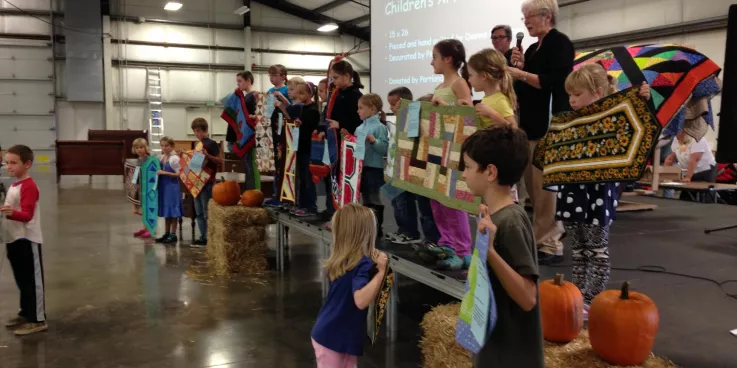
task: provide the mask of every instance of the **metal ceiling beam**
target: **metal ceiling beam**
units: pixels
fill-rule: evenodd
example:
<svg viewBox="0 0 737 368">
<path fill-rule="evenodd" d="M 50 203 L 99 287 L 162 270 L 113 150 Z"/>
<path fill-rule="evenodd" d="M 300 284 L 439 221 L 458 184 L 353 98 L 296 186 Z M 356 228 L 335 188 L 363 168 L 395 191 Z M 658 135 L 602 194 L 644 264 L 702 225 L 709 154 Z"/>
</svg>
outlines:
<svg viewBox="0 0 737 368">
<path fill-rule="evenodd" d="M 727 15 L 724 16 L 705 19 L 643 29 L 602 36 L 580 39 L 572 41 L 576 50 L 582 50 L 607 46 L 632 44 L 633 42 L 694 33 L 723 29 L 727 29 Z"/>
<path fill-rule="evenodd" d="M 244 27 L 242 24 L 231 24 L 213 23 L 197 22 L 179 21 L 175 21 L 160 19 L 150 19 L 141 17 L 118 15 L 111 15 L 110 19 L 114 21 L 123 21 L 136 23 L 140 24 L 145 23 L 151 23 L 186 26 L 206 28 L 217 29 L 237 30 L 242 31 Z"/>
<path fill-rule="evenodd" d="M 346 3 L 350 2 L 350 0 L 334 0 L 316 8 L 312 10 L 313 12 L 318 13 L 322 13 L 333 9 Z"/>
<path fill-rule="evenodd" d="M 49 11 L 47 10 L 26 9 L 20 10 L 12 8 L 0 8 L 0 15 L 20 15 L 44 17 L 49 17 L 50 15 Z M 59 12 L 53 12 L 54 17 L 63 17 L 63 13 Z"/>
<path fill-rule="evenodd" d="M 133 40 L 111 39 L 111 43 L 126 45 L 137 45 L 161 47 L 186 48 L 195 49 L 230 51 L 244 52 L 245 48 L 241 47 L 223 46 L 216 46 L 197 44 L 190 44 L 174 43 Z M 284 54 L 299 55 L 324 56 L 334 57 L 337 53 L 331 52 L 303 51 L 297 50 L 276 49 L 256 48 L 252 48 L 251 52 L 262 53 Z"/>
<path fill-rule="evenodd" d="M 341 22 L 341 26 L 344 25 L 356 25 L 364 22 L 370 20 L 370 14 L 365 14 L 365 15 L 355 18 L 349 20 L 342 23 Z"/>
<path fill-rule="evenodd" d="M 187 63 L 157 62 L 134 60 L 112 59 L 112 65 L 118 67 L 138 68 L 153 67 L 158 67 L 163 69 L 184 70 L 226 71 L 244 71 L 244 65 L 228 64 L 209 64 Z M 310 69 L 288 68 L 290 74 L 307 75 L 322 75 L 326 73 L 327 69 Z M 266 65 L 257 65 L 252 68 L 252 72 L 267 73 L 270 66 Z M 371 73 L 367 70 L 359 70 L 358 73 L 362 75 L 368 75 Z"/>
<path fill-rule="evenodd" d="M 309 10 L 284 0 L 252 0 L 252 2 L 258 3 L 271 8 L 303 19 L 317 24 L 334 23 L 339 24 L 342 23 L 333 18 Z M 340 29 L 343 33 L 365 40 L 370 40 L 370 33 L 365 31 L 358 27 L 348 24 L 341 24 Z"/>
</svg>

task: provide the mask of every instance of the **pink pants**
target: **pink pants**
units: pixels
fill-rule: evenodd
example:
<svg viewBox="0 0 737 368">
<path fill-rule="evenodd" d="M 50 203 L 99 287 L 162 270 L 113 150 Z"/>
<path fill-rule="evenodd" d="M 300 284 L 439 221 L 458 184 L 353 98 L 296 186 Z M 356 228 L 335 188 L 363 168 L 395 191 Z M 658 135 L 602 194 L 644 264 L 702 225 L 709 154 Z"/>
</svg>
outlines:
<svg viewBox="0 0 737 368">
<path fill-rule="evenodd" d="M 445 246 L 454 249 L 458 256 L 465 256 L 471 254 L 471 235 L 470 231 L 469 218 L 467 213 L 461 210 L 452 209 L 445 206 L 434 200 L 430 200 L 433 217 L 440 235 L 438 245 Z"/>
<path fill-rule="evenodd" d="M 351 354 L 338 353 L 327 348 L 319 344 L 312 338 L 312 344 L 315 352 L 318 368 L 357 368 L 357 356 L 349 355 Z"/>
</svg>

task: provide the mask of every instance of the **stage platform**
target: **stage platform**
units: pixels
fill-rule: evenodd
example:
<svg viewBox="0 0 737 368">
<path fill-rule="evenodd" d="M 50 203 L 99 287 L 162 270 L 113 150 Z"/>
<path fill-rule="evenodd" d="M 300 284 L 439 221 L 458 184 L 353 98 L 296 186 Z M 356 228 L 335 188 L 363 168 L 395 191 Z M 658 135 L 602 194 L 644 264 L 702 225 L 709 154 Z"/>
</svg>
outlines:
<svg viewBox="0 0 737 368">
<path fill-rule="evenodd" d="M 737 300 L 727 297 L 718 286 L 706 281 L 660 273 L 636 271 L 641 266 L 659 266 L 668 271 L 719 280 L 737 279 L 737 229 L 705 235 L 704 229 L 737 224 L 737 207 L 713 204 L 705 204 L 639 196 L 627 199 L 640 204 L 658 206 L 656 211 L 618 213 L 610 234 L 610 256 L 614 268 L 607 288 L 616 288 L 625 280 L 631 281 L 634 290 L 648 294 L 658 305 L 661 316 L 660 330 L 656 340 L 655 353 L 670 358 L 683 367 L 737 367 L 737 338 L 729 334 L 729 330 L 737 327 Z M 436 304 L 451 302 L 462 297 L 466 273 L 435 270 L 422 262 L 409 245 L 396 245 L 381 241 L 376 246 L 390 255 L 390 264 L 401 281 L 393 291 L 387 316 L 387 337 L 391 342 L 419 336 L 419 328 L 411 323 L 403 322 L 399 332 L 398 313 L 418 324 L 423 314 Z M 314 218 L 297 218 L 286 213 L 274 211 L 277 222 L 277 267 L 283 271 L 289 255 L 287 244 L 291 242 L 284 237 L 288 226 L 290 237 L 310 236 L 319 249 L 315 252 L 323 259 L 328 258 L 331 233 L 323 228 L 324 222 Z M 566 243 L 565 260 L 560 266 L 540 268 L 541 280 L 550 278 L 562 271 L 570 279 L 570 249 Z M 395 230 L 390 206 L 386 206 L 384 231 L 391 232 Z M 737 293 L 737 282 L 724 287 L 731 293 Z M 324 280 L 322 290 L 326 294 L 327 284 Z"/>
</svg>

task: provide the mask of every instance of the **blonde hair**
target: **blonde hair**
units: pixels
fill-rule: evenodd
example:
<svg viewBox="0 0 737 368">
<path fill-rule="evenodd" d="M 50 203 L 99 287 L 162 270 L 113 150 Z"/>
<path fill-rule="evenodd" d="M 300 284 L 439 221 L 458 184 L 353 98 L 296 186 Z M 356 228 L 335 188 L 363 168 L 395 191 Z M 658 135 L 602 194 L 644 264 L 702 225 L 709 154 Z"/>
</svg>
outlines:
<svg viewBox="0 0 737 368">
<path fill-rule="evenodd" d="M 148 143 L 146 139 L 142 138 L 138 138 L 133 141 L 132 146 L 132 153 L 136 155 L 136 149 L 141 147 L 145 148 L 146 152 L 147 155 L 151 155 L 150 154 Z"/>
<path fill-rule="evenodd" d="M 375 216 L 372 210 L 360 204 L 352 203 L 344 206 L 337 211 L 332 218 L 332 242 L 331 253 L 324 266 L 330 281 L 334 281 L 357 266 L 363 256 L 373 258 L 377 233 Z"/>
<path fill-rule="evenodd" d="M 587 63 L 570 73 L 566 79 L 565 84 L 565 89 L 569 94 L 576 90 L 585 90 L 597 95 L 597 89 L 601 88 L 603 94 L 602 97 L 612 94 L 617 92 L 616 81 L 614 77 L 608 74 L 604 68 L 599 63 Z"/>
<path fill-rule="evenodd" d="M 541 15 L 551 15 L 551 25 L 554 26 L 556 25 L 557 19 L 559 12 L 559 8 L 557 0 L 525 0 L 522 5 L 521 9 L 523 13 L 527 13 L 529 11 L 539 11 Z"/>
<path fill-rule="evenodd" d="M 170 146 L 174 147 L 175 145 L 175 140 L 172 138 L 168 136 L 165 136 L 160 139 L 160 143 L 165 143 Z"/>
<path fill-rule="evenodd" d="M 304 79 L 300 77 L 293 77 L 289 79 L 287 83 L 288 86 L 291 86 L 296 88 L 298 86 L 306 83 Z"/>
<path fill-rule="evenodd" d="M 367 94 L 363 95 L 359 98 L 358 102 L 366 106 L 376 108 L 377 112 L 382 111 L 383 107 L 383 102 L 381 98 L 378 94 L 372 93 Z"/>
<path fill-rule="evenodd" d="M 506 69 L 507 62 L 505 56 L 500 52 L 494 49 L 488 48 L 482 50 L 471 56 L 467 64 L 476 72 L 484 75 L 493 81 L 499 82 L 500 91 L 510 100 L 512 106 L 516 106 L 516 94 L 513 85 L 513 79 L 511 75 Z"/>
</svg>

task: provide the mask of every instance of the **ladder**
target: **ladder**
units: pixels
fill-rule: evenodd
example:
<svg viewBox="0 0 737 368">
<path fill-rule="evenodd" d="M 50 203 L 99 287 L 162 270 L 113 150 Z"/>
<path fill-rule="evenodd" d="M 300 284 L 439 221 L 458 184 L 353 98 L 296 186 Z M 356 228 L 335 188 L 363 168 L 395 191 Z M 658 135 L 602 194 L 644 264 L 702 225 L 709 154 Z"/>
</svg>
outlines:
<svg viewBox="0 0 737 368">
<path fill-rule="evenodd" d="M 160 68 L 146 68 L 146 94 L 149 112 L 149 146 L 152 154 L 161 154 L 160 140 L 164 135 L 164 123 L 162 113 L 162 99 L 161 72 Z"/>
</svg>

